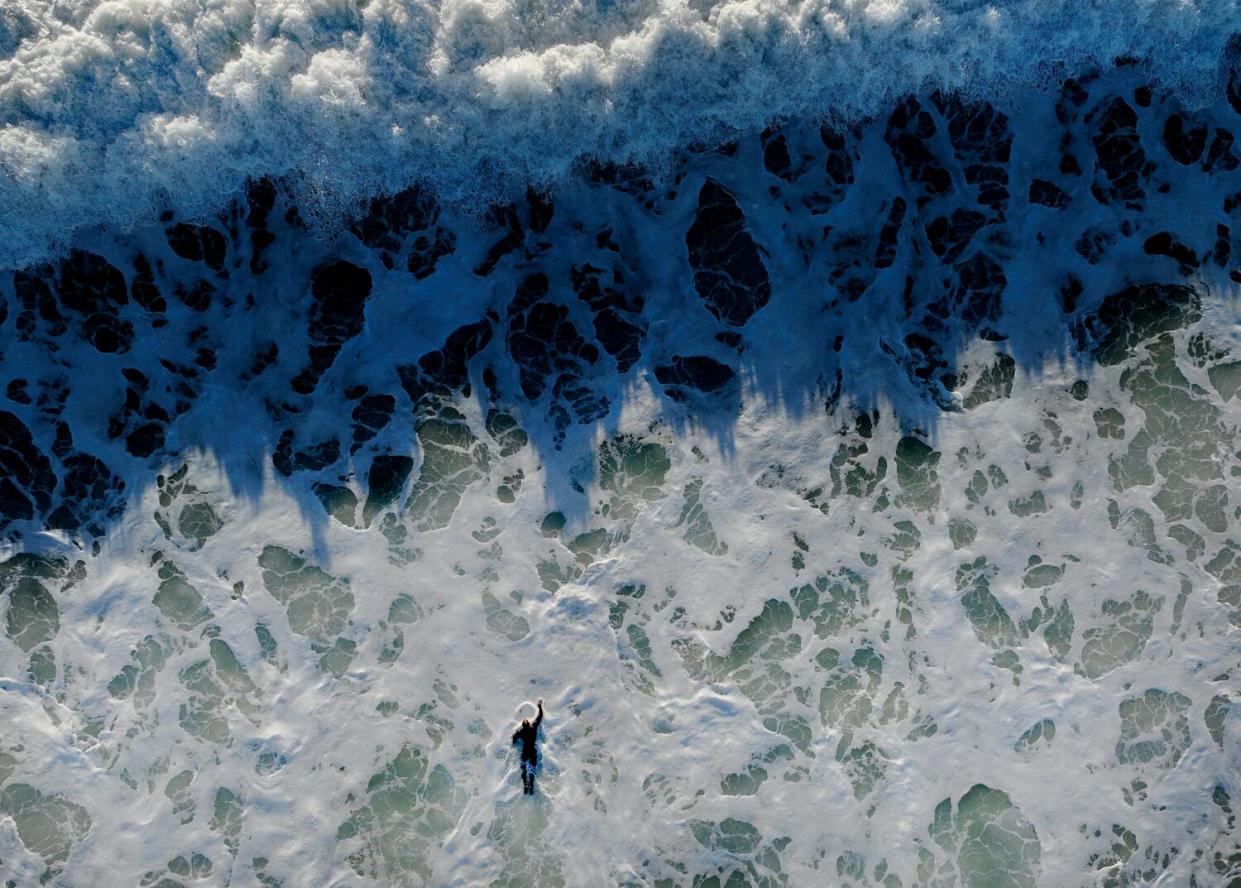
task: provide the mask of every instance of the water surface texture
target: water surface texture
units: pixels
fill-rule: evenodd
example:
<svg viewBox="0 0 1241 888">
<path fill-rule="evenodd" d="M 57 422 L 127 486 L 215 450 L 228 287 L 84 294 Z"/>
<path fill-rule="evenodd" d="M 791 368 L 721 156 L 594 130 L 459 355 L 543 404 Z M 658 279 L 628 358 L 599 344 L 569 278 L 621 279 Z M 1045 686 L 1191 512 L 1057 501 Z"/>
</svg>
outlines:
<svg viewBox="0 0 1241 888">
<path fill-rule="evenodd" d="M 0 880 L 11 886 L 603 886 L 961 888 L 1241 884 L 1241 691 L 1241 80 L 1231 74 L 1236 5 L 973 3 L 34 3 L 0 10 L 0 672 Z M 523 797 L 511 732 L 545 699 L 538 793 Z"/>
</svg>

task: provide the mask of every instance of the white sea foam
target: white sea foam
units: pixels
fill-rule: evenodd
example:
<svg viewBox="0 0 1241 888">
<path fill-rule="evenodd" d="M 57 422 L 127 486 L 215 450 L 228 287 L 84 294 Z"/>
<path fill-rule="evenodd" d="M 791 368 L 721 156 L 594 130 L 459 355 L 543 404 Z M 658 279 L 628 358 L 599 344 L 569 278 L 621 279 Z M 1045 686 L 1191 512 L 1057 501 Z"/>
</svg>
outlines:
<svg viewBox="0 0 1241 888">
<path fill-rule="evenodd" d="M 450 406 L 469 428 L 439 438 L 488 449 L 485 467 L 460 447 L 429 448 L 406 401 L 372 444 L 417 461 L 411 485 L 461 493 L 441 527 L 426 526 L 422 494 L 382 507 L 367 530 L 319 505 L 316 480 L 338 483 L 367 498 L 367 449 L 320 472 L 279 473 L 271 452 L 287 420 L 305 443 L 348 434 L 354 385 L 403 397 L 392 365 L 413 364 L 462 324 L 506 309 L 529 263 L 505 260 L 487 280 L 471 272 L 494 241 L 445 212 L 460 240 L 430 278 L 416 284 L 355 242 L 339 249 L 375 274 L 364 330 L 347 343 L 302 413 L 272 417 L 307 355 L 307 279 L 334 251 L 284 227 L 261 279 L 234 268 L 205 313 L 180 303 L 169 280 L 168 326 L 144 328 L 126 355 L 102 356 L 77 336 L 0 323 L 4 369 L 48 400 L 9 403 L 51 452 L 59 418 L 125 477 L 127 504 L 94 551 L 31 521 L 0 553 L 0 877 L 68 886 L 711 886 L 1057 886 L 1219 884 L 1236 873 L 1234 809 L 1241 768 L 1236 680 L 1241 336 L 1233 287 L 1199 282 L 1202 318 L 1136 344 L 1121 366 L 1078 365 L 1061 354 L 1066 313 L 1050 294 L 1065 269 L 1091 269 L 1087 299 L 1174 273 L 1167 260 L 1120 248 L 1094 267 L 1073 246 L 1111 214 L 1079 181 L 1071 210 L 1011 202 L 1005 344 L 970 340 L 959 360 L 961 395 L 995 388 L 970 409 L 921 415 L 884 342 L 900 343 L 907 312 L 890 281 L 838 313 L 824 312 L 826 246 L 807 267 L 800 250 L 810 234 L 876 220 L 895 173 L 868 154 L 847 199 L 818 217 L 761 202 L 770 184 L 752 137 L 732 156 L 699 157 L 660 214 L 641 217 L 621 190 L 583 185 L 558 191 L 540 266 L 561 279 L 594 251 L 594 221 L 641 258 L 647 364 L 594 381 L 615 405 L 600 427 L 579 426 L 557 451 L 543 402 L 485 402 L 485 382 Z M 652 381 L 650 367 L 670 354 L 722 353 L 679 247 L 708 174 L 736 189 L 779 294 L 746 324 L 738 402 L 684 412 Z M 217 350 L 195 406 L 173 423 L 157 467 L 105 441 L 105 416 L 130 397 L 118 366 L 146 368 L 154 401 L 182 378 L 186 335 Z M 1216 192 L 1197 202 L 1201 171 L 1167 164 L 1168 193 L 1151 189 L 1137 242 L 1166 222 L 1200 252 L 1214 244 Z M 522 798 L 509 735 L 537 697 L 547 700 L 537 796 Z M 1060 137 L 1040 139 L 1039 116 L 1016 121 L 1012 193 L 1026 194 L 1030 172 L 1053 168 Z M 196 281 L 201 263 L 178 263 L 160 226 L 109 245 L 115 262 L 137 250 Z M 852 408 L 825 416 L 820 385 L 836 363 L 847 371 L 847 395 L 882 405 L 865 432 Z M 489 405 L 520 415 L 530 443 L 504 455 L 486 418 Z M 309 580 L 293 591 L 268 575 L 269 547 L 300 554 Z M 520 371 L 496 335 L 485 361 L 512 392 Z M 277 366 L 241 381 L 266 341 L 280 343 Z M 1009 391 L 995 381 L 997 351 L 1019 358 Z M 36 581 L 9 557 L 26 551 L 49 557 Z M 618 433 L 653 450 L 616 460 Z M 581 332 L 592 329 L 582 299 L 565 298 Z M 936 452 L 908 446 L 912 415 Z M 205 539 L 191 530 L 206 505 L 216 520 Z M 819 133 L 788 132 L 793 157 Z M 563 531 L 546 530 L 550 510 L 565 510 Z M 1232 194 L 1236 176 L 1208 181 Z"/>
<path fill-rule="evenodd" d="M 1229 39 L 1238 26 L 1237 6 L 1229 0 L 1107 0 L 1086 4 L 1037 0 L 871 0 L 690 0 L 369 0 L 76 0 L 64 3 L 17 0 L 0 9 L 0 200 L 6 230 L 0 246 L 0 267 L 21 266 L 60 247 L 78 231 L 102 224 L 122 231 L 168 207 L 195 216 L 220 208 L 250 176 L 294 175 L 304 202 L 330 214 L 345 201 L 424 180 L 451 198 L 493 195 L 504 187 L 557 179 L 581 158 L 652 159 L 683 145 L 756 128 L 776 117 L 872 114 L 892 97 L 931 84 L 1003 97 L 1012 90 L 1123 56 L 1139 59 L 1164 84 L 1196 102 L 1217 92 Z"/>
</svg>

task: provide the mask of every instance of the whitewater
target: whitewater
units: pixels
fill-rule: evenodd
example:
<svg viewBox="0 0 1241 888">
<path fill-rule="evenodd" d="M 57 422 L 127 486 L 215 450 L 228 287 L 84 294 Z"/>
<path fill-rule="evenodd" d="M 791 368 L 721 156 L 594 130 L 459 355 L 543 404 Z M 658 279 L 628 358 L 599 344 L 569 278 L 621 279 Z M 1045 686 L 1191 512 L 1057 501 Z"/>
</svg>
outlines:
<svg viewBox="0 0 1241 888">
<path fill-rule="evenodd" d="M 1241 884 L 1241 745 L 1241 87 L 1235 2 L 523 2 L 15 0 L 0 11 L 0 884 L 15 886 L 546 886 L 960 888 Z M 537 794 L 524 797 L 511 735 L 544 699 Z"/>
<path fill-rule="evenodd" d="M 958 89 L 1010 104 L 1085 68 L 1133 58 L 1159 83 L 1194 102 L 1218 94 L 1234 61 L 1238 8 L 1232 1 L 987 2 L 918 0 L 737 0 L 721 3 L 641 0 L 572 2 L 450 0 L 446 2 L 231 0 L 77 0 L 61 3 L 15 0 L 0 10 L 0 201 L 7 217 L 0 266 L 23 266 L 66 246 L 75 234 L 101 225 L 126 230 L 171 208 L 198 219 L 216 211 L 251 178 L 288 176 L 307 215 L 337 223 L 357 200 L 419 183 L 456 202 L 474 204 L 562 179 L 582 160 L 666 164 L 668 153 L 695 143 L 717 143 L 780 120 L 834 116 L 851 121 L 878 113 L 895 98 L 922 89 Z"/>
</svg>

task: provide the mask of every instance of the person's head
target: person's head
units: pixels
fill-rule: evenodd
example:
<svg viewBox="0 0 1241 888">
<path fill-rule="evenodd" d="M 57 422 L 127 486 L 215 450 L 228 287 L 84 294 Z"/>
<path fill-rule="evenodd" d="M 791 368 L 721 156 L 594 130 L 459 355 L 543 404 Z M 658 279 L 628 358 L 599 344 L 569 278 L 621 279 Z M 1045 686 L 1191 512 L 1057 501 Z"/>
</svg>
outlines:
<svg viewBox="0 0 1241 888">
<path fill-rule="evenodd" d="M 522 722 L 522 726 L 524 727 L 528 727 L 530 726 L 530 722 L 528 718 L 523 718 Z"/>
</svg>

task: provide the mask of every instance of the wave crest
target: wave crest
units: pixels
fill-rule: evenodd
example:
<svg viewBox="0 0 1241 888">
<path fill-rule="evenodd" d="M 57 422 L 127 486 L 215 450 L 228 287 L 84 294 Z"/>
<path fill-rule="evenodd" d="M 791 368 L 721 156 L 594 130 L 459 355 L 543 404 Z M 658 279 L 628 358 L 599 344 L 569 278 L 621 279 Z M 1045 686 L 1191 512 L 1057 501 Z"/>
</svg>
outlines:
<svg viewBox="0 0 1241 888">
<path fill-rule="evenodd" d="M 216 211 L 252 177 L 294 176 L 301 201 L 328 214 L 356 199 L 422 181 L 450 201 L 490 197 L 518 184 L 554 182 L 582 159 L 649 161 L 682 146 L 751 131 L 779 118 L 871 115 L 897 95 L 933 86 L 999 98 L 1090 65 L 1110 65 L 1117 56 L 1138 59 L 1156 80 L 1194 104 L 1216 97 L 1237 9 L 1229 0 L 1183 3 L 1111 0 L 1088 5 L 1040 0 L 990 3 L 924 0 L 576 0 L 214 0 L 81 0 L 67 5 L 20 0 L 0 11 L 0 201 L 7 211 L 0 266 L 21 266 L 61 248 L 78 231 L 100 224 L 123 231 L 168 208 L 190 218 Z"/>
</svg>

